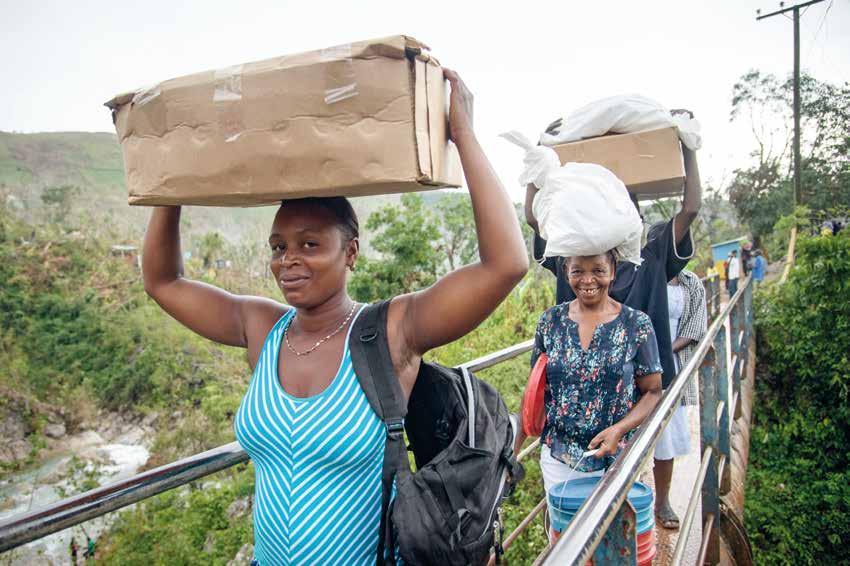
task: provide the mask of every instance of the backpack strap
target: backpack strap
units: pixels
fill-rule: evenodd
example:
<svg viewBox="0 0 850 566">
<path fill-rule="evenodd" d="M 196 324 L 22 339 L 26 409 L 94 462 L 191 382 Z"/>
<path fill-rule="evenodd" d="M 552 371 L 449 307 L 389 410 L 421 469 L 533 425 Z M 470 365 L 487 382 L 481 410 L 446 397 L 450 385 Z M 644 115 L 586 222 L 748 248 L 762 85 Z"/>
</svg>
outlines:
<svg viewBox="0 0 850 566">
<path fill-rule="evenodd" d="M 395 565 L 395 540 L 389 509 L 394 479 L 399 475 L 410 471 L 404 439 L 404 418 L 407 412 L 407 403 L 392 364 L 387 337 L 387 317 L 390 301 L 381 301 L 363 309 L 356 321 L 348 344 L 356 376 L 372 408 L 385 424 L 387 433 L 382 470 L 382 501 L 377 562 L 379 566 L 385 564 Z"/>
</svg>

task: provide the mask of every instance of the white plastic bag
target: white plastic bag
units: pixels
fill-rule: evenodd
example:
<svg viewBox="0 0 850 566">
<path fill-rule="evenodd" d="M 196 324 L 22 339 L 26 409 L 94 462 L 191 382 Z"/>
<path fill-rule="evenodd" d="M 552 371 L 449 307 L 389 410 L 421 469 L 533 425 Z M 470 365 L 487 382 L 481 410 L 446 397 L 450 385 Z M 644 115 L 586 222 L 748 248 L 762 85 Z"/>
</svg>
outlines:
<svg viewBox="0 0 850 566">
<path fill-rule="evenodd" d="M 540 189 L 533 202 L 533 213 L 538 222 L 541 237 L 547 241 L 544 257 L 560 256 L 565 257 L 598 255 L 615 248 L 622 259 L 640 265 L 642 222 L 624 184 L 609 170 L 597 164 L 581 163 L 568 163 L 562 166 L 554 150 L 545 146 L 534 146 L 523 134 L 513 131 L 501 136 L 525 149 L 524 170 L 520 178 L 521 185 L 532 183 Z"/>
<path fill-rule="evenodd" d="M 671 115 L 670 111 L 657 102 L 639 95 L 633 94 L 610 97 L 593 102 L 574 111 L 562 120 L 562 124 L 556 134 L 542 134 L 539 141 L 545 145 L 555 145 L 603 135 L 610 133 L 630 133 L 672 126 L 677 127 L 680 139 L 685 146 L 692 150 L 698 150 L 701 146 L 700 126 L 696 120 L 683 114 Z"/>
</svg>

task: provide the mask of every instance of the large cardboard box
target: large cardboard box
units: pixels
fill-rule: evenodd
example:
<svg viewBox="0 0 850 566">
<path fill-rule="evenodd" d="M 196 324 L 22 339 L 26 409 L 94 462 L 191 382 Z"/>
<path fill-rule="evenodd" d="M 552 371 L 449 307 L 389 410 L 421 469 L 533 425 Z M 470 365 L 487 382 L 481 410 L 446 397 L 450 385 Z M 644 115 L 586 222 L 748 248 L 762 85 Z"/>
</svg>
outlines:
<svg viewBox="0 0 850 566">
<path fill-rule="evenodd" d="M 241 206 L 272 204 L 284 199 L 311 196 L 359 196 L 461 186 L 462 175 L 456 149 L 447 136 L 447 86 L 440 66 L 424 44 L 406 36 L 395 36 L 254 62 L 169 80 L 147 89 L 119 95 L 108 102 L 122 147 L 130 205 L 168 205 L 175 204 Z"/>
<path fill-rule="evenodd" d="M 642 200 L 681 195 L 683 191 L 685 175 L 682 153 L 677 131 L 672 127 L 627 134 L 615 134 L 553 146 L 562 164 L 569 162 L 596 163 L 605 167 L 617 175 L 632 193 Z"/>
</svg>

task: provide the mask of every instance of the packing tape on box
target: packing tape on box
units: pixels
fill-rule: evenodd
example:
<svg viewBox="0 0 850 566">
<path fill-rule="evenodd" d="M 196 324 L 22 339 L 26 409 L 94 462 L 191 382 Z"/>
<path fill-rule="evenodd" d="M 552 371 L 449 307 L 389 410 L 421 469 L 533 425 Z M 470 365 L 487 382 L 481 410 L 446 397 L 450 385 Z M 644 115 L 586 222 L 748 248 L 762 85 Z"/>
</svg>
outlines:
<svg viewBox="0 0 850 566">
<path fill-rule="evenodd" d="M 216 70 L 214 74 L 215 83 L 213 100 L 214 102 L 237 101 L 242 100 L 242 75 L 243 65 L 236 65 Z"/>
<path fill-rule="evenodd" d="M 143 116 L 150 129 L 159 135 L 163 135 L 167 131 L 166 114 L 164 110 L 160 105 L 154 104 L 148 104 L 158 99 L 161 93 L 159 84 L 137 90 L 133 95 L 131 103 L 136 109 L 137 113 Z"/>
<path fill-rule="evenodd" d="M 158 84 L 150 87 L 137 90 L 132 99 L 132 104 L 138 106 L 142 106 L 150 102 L 159 96 L 161 91 Z"/>
<path fill-rule="evenodd" d="M 242 98 L 242 79 L 243 65 L 237 65 L 215 70 L 214 75 L 214 87 L 213 100 L 216 105 L 217 121 L 219 129 L 226 142 L 235 141 L 245 129 L 241 102 Z"/>
<path fill-rule="evenodd" d="M 324 100 L 326 104 L 331 105 L 349 99 L 358 95 L 358 88 L 350 44 L 346 44 L 320 50 L 320 57 L 322 61 L 328 63 L 325 77 L 326 85 L 324 93 Z"/>
</svg>

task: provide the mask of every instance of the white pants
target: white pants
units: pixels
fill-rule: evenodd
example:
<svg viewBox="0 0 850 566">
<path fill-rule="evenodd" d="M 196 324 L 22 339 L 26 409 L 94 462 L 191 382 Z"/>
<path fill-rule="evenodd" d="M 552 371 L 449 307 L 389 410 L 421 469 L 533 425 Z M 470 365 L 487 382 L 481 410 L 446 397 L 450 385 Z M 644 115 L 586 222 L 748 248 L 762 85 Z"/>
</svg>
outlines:
<svg viewBox="0 0 850 566">
<path fill-rule="evenodd" d="M 667 426 L 662 432 L 656 444 L 654 455 L 655 459 L 660 460 L 670 460 L 676 457 L 687 455 L 690 451 L 690 436 L 688 412 L 688 406 L 680 404 L 673 414 Z"/>
<path fill-rule="evenodd" d="M 548 446 L 544 444 L 541 449 L 540 466 L 544 482 L 544 488 L 547 495 L 547 502 L 549 490 L 556 484 L 572 479 L 603 476 L 605 469 L 591 472 L 586 472 L 576 471 L 564 462 L 553 457 Z"/>
<path fill-rule="evenodd" d="M 546 495 L 547 511 L 549 507 L 549 502 L 548 495 L 551 488 L 560 483 L 568 480 L 589 477 L 598 477 L 603 475 L 606 470 L 603 469 L 591 472 L 586 472 L 576 471 L 565 463 L 553 457 L 548 446 L 544 444 L 541 449 L 540 466 L 544 482 L 544 487 Z M 551 513 L 547 527 L 547 534 L 550 538 L 550 543 L 552 543 L 551 533 L 548 527 L 551 523 Z"/>
</svg>

